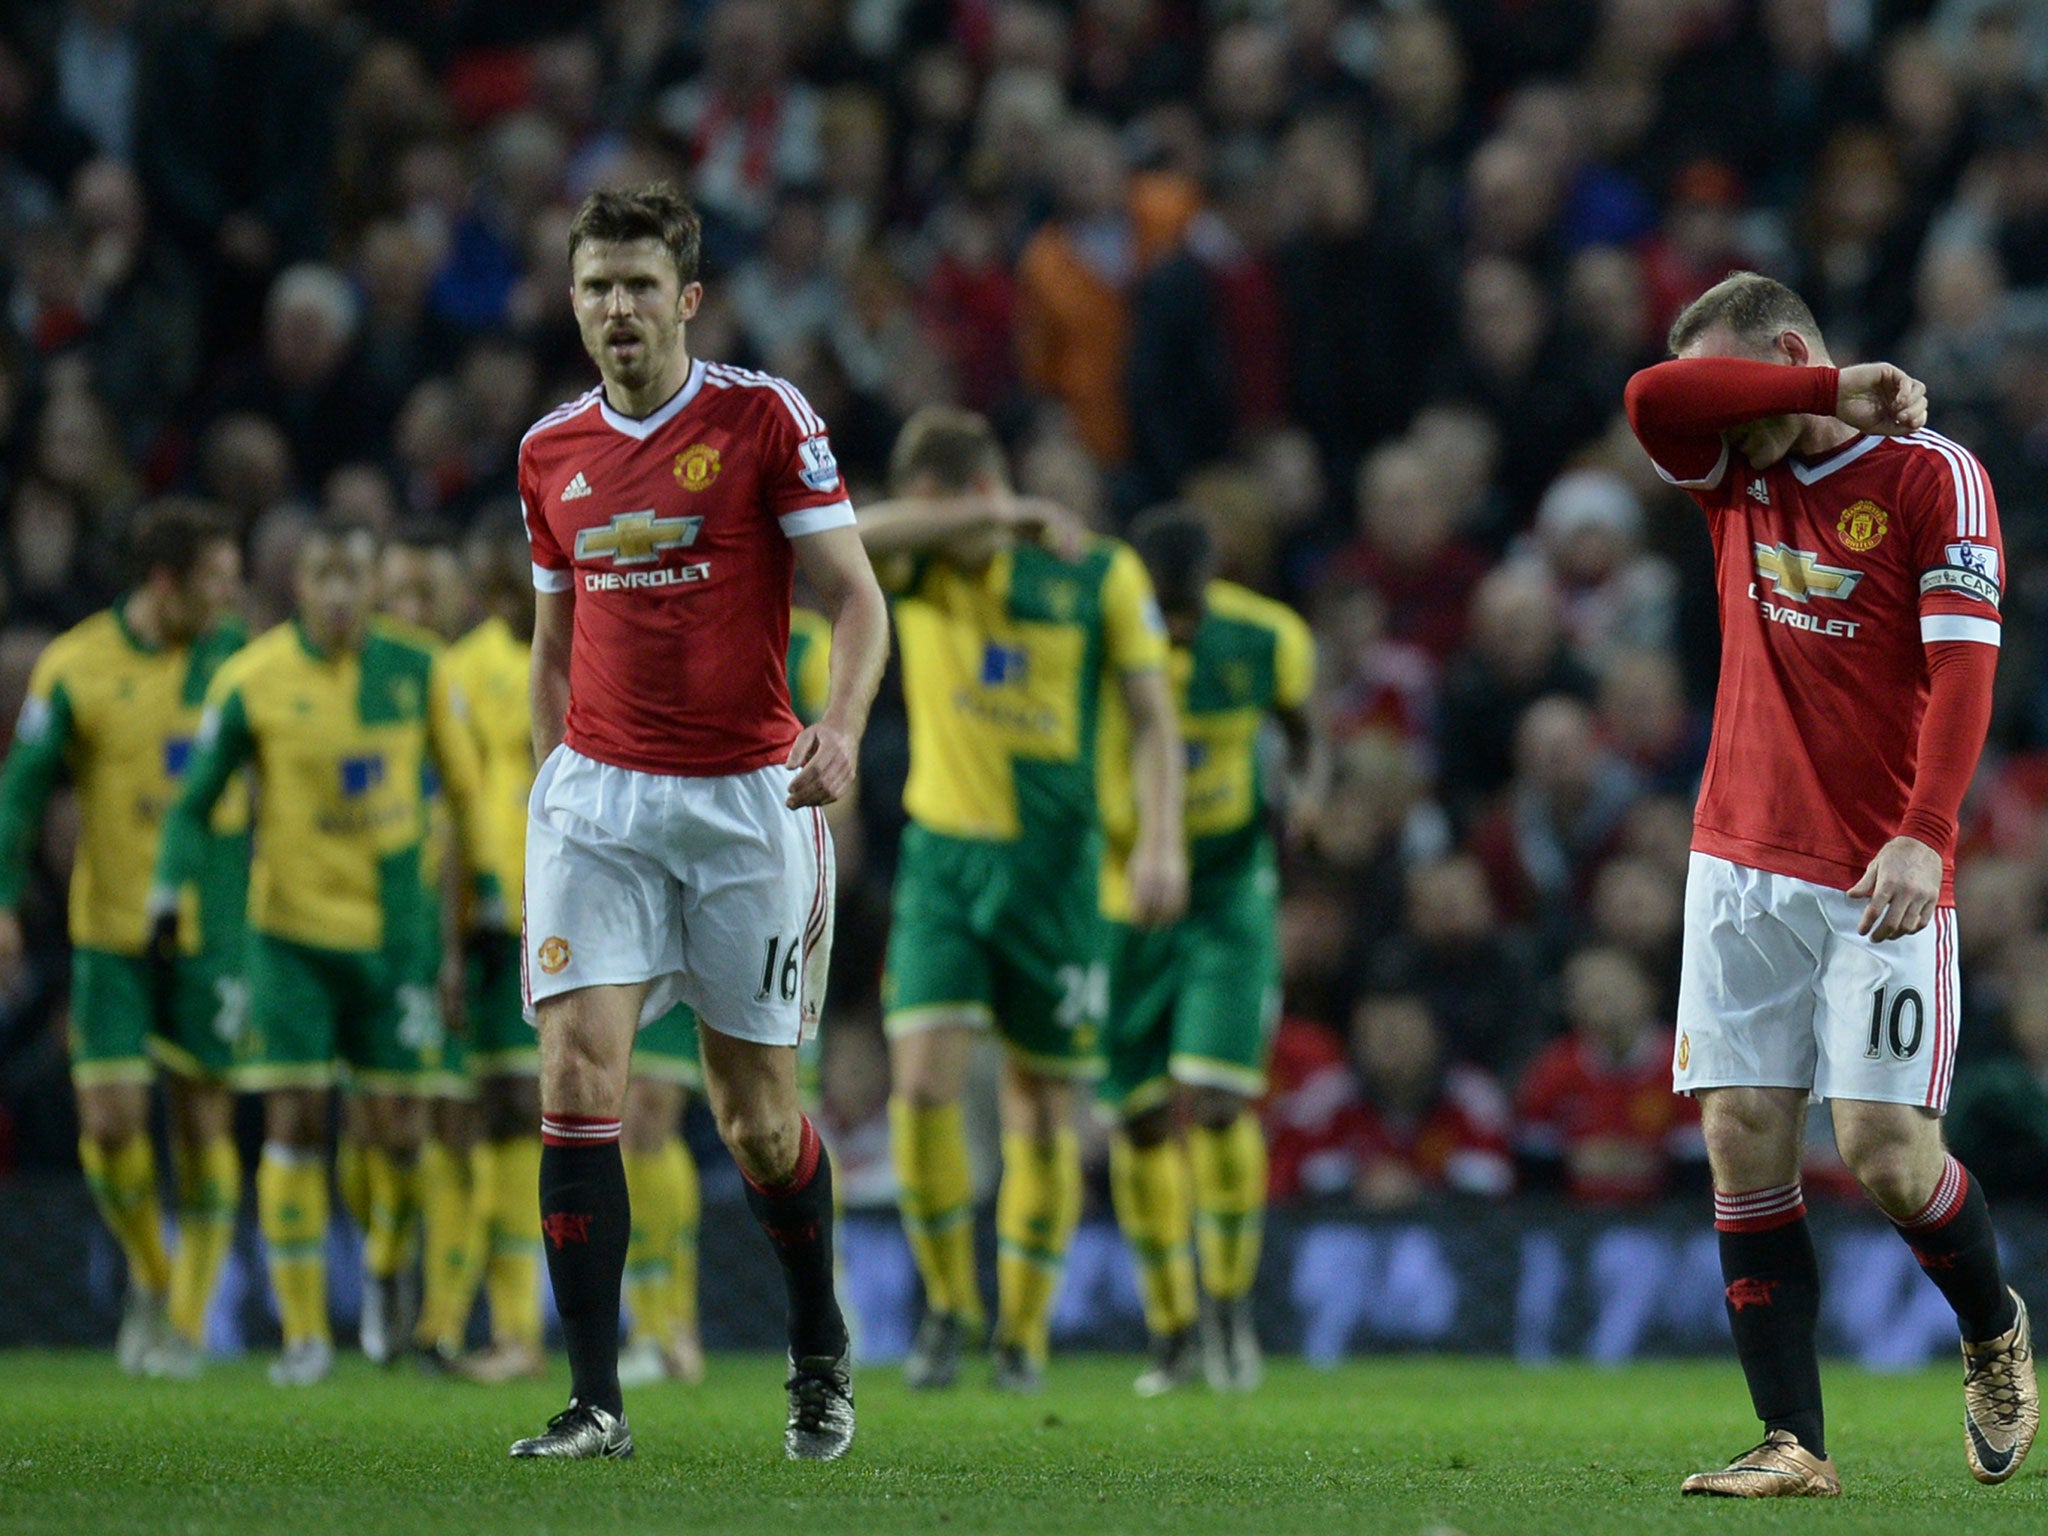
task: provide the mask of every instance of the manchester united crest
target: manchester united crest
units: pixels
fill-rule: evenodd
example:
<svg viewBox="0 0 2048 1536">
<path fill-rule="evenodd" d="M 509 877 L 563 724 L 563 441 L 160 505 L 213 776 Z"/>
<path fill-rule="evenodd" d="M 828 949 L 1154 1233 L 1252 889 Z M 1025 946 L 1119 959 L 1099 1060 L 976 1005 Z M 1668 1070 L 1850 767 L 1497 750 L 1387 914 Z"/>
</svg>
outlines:
<svg viewBox="0 0 2048 1536">
<path fill-rule="evenodd" d="M 705 444 L 694 444 L 676 457 L 674 463 L 674 476 L 685 490 L 696 492 L 708 488 L 718 476 L 721 467 L 719 451 Z"/>
<path fill-rule="evenodd" d="M 1885 509 L 1869 499 L 1859 499 L 1844 509 L 1838 521 L 1837 532 L 1841 543 L 1850 550 L 1861 553 L 1872 549 L 1884 539 L 1889 529 L 1889 515 Z"/>
<path fill-rule="evenodd" d="M 569 963 L 571 956 L 571 947 L 566 940 L 558 936 L 550 936 L 543 941 L 538 949 L 538 960 L 543 971 L 550 975 L 559 974 Z"/>
</svg>

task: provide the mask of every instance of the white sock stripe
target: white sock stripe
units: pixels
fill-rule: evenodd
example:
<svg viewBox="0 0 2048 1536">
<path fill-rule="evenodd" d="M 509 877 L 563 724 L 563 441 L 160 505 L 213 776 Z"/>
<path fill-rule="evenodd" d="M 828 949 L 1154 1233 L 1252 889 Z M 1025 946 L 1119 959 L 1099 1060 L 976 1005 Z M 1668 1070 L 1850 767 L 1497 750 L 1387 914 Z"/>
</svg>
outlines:
<svg viewBox="0 0 2048 1536">
<path fill-rule="evenodd" d="M 1949 1218 L 1960 1203 L 1965 1180 L 1962 1165 L 1950 1154 L 1945 1159 L 1942 1173 L 1935 1190 L 1926 1207 L 1916 1216 L 1902 1225 L 1911 1230 L 1920 1230 L 1940 1225 Z"/>
<path fill-rule="evenodd" d="M 541 1126 L 543 1134 L 562 1139 L 595 1140 L 616 1139 L 622 1132 L 621 1120 L 581 1120 L 565 1122 L 543 1116 Z"/>
<path fill-rule="evenodd" d="M 1796 1183 L 1760 1190 L 1732 1194 L 1714 1193 L 1716 1220 L 1743 1220 L 1783 1213 L 1803 1205 L 1803 1189 L 1801 1183 Z"/>
</svg>

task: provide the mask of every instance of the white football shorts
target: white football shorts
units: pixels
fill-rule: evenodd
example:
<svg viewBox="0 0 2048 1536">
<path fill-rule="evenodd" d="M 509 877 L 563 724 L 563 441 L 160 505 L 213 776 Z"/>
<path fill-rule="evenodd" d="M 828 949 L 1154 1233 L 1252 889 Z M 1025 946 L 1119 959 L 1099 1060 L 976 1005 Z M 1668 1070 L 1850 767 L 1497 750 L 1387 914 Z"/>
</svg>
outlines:
<svg viewBox="0 0 2048 1536">
<path fill-rule="evenodd" d="M 1954 909 L 1943 906 L 1920 933 L 1876 944 L 1856 932 L 1864 903 L 1834 889 L 1693 851 L 1689 860 L 1673 1086 L 1684 1093 L 1725 1086 L 1774 1086 L 1809 1090 L 1814 1098 L 1901 1103 L 1945 1110 L 1955 1055 L 1960 1001 Z"/>
<path fill-rule="evenodd" d="M 591 985 L 651 983 L 639 1019 L 643 1027 L 681 1001 L 719 1033 L 764 1044 L 794 1046 L 817 1025 L 823 1000 L 834 919 L 835 869 L 832 839 L 821 812 L 785 806 L 792 770 L 778 765 L 720 778 L 658 775 L 601 763 L 561 745 L 541 764 L 529 800 L 522 974 L 528 1018 L 541 1000 Z"/>
</svg>

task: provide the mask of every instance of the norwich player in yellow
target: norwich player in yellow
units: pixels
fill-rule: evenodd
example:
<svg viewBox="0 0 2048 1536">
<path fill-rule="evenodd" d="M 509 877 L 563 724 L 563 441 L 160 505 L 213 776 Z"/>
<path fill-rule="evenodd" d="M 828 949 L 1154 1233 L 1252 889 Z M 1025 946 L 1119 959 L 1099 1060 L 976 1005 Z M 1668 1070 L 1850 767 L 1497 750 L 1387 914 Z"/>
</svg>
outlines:
<svg viewBox="0 0 2048 1536">
<path fill-rule="evenodd" d="M 1011 497 L 1001 450 L 986 422 L 970 413 L 931 409 L 914 416 L 897 442 L 890 473 L 895 501 L 862 512 L 862 535 L 893 598 L 912 746 L 884 987 L 893 1081 L 890 1125 L 904 1222 L 925 1285 L 927 1311 L 905 1371 L 913 1387 L 947 1386 L 984 1318 L 973 1253 L 972 1195 L 960 1107 L 976 1033 L 994 1027 L 1008 1049 L 1002 1088 L 1003 1169 L 998 1198 L 998 1313 L 993 1334 L 996 1385 L 1025 1392 L 1041 1385 L 1055 1288 L 1082 1201 L 1073 1086 L 1099 1073 L 1106 978 L 1099 960 L 1097 735 L 1105 697 L 1121 697 L 1133 723 L 1128 749 L 1140 827 L 1129 865 L 1135 917 L 1151 924 L 1173 920 L 1186 900 L 1187 864 L 1181 829 L 1182 763 L 1166 676 L 1167 642 L 1145 570 L 1127 545 L 1086 535 L 1063 513 Z"/>
<path fill-rule="evenodd" d="M 430 968 L 433 930 L 419 870 L 425 833 L 424 770 L 430 761 L 440 775 L 483 906 L 499 899 L 478 836 L 476 756 L 433 648 L 412 632 L 372 617 L 377 542 L 365 529 L 316 525 L 304 535 L 295 566 L 296 617 L 253 641 L 219 670 L 210 685 L 194 763 L 166 821 L 150 909 L 161 933 L 177 927 L 177 893 L 193 879 L 204 820 L 237 768 L 253 766 L 257 809 L 250 885 L 248 959 L 251 1047 L 237 1077 L 265 1095 L 265 1145 L 257 1179 L 258 1207 L 286 1344 L 270 1375 L 281 1386 L 322 1380 L 333 1360 L 326 1300 L 325 1241 L 328 1224 L 327 1095 L 340 1070 L 361 1099 L 372 1198 L 365 1264 L 375 1283 L 388 1283 L 407 1257 L 402 1215 L 413 1205 L 421 1124 L 417 1086 L 439 1064 L 440 1022 Z"/>
<path fill-rule="evenodd" d="M 1266 1147 L 1253 1103 L 1264 1092 L 1266 1060 L 1279 1011 L 1278 879 L 1260 745 L 1269 720 L 1281 728 L 1294 776 L 1293 813 L 1304 821 L 1321 798 L 1326 759 L 1310 709 L 1315 659 L 1312 632 L 1292 609 L 1216 578 L 1210 534 L 1196 513 L 1163 507 L 1138 519 L 1130 538 L 1153 580 L 1173 646 L 1170 675 L 1188 762 L 1184 815 L 1191 873 L 1187 914 L 1169 927 L 1139 925 L 1130 865 L 1139 825 L 1134 789 L 1115 744 L 1128 729 L 1113 701 L 1105 721 L 1101 784 L 1107 843 L 1101 890 L 1108 928 L 1109 1012 L 1103 1100 L 1118 1116 L 1111 1168 L 1114 1206 L 1138 1267 L 1152 1349 L 1151 1366 L 1135 1383 L 1141 1395 L 1155 1396 L 1192 1381 L 1201 1365 L 1217 1390 L 1251 1390 L 1263 1370 L 1251 1309 L 1267 1186 Z M 1195 1249 L 1208 1308 L 1197 1307 Z"/>
<path fill-rule="evenodd" d="M 505 900 L 485 923 L 469 922 L 461 1033 L 480 1123 L 471 1153 L 472 1233 L 492 1328 L 489 1347 L 459 1361 L 460 1374 L 488 1385 L 536 1377 L 545 1372 L 540 1294 L 541 1224 L 537 1200 L 541 1161 L 538 1043 L 521 1010 L 519 920 L 523 891 L 527 803 L 534 776 L 528 682 L 534 617 L 529 546 L 521 523 L 508 515 L 506 531 L 481 538 L 469 548 L 466 565 L 485 618 L 449 648 L 444 662 L 453 687 L 460 692 L 481 765 L 481 815 L 489 868 Z M 468 1305 L 460 1302 L 461 1314 L 444 1325 L 453 1334 L 466 1326 Z"/>
<path fill-rule="evenodd" d="M 389 1361 L 410 1345 L 423 1367 L 440 1372 L 459 1359 L 480 1276 L 484 1235 L 475 1179 L 478 1114 L 468 1062 L 463 1012 L 461 922 L 466 915 L 449 806 L 430 765 L 427 774 L 428 833 L 421 862 L 422 881 L 435 928 L 432 964 L 439 984 L 443 1031 L 439 1068 L 423 1082 L 425 1139 L 418 1158 L 418 1224 L 422 1282 L 415 1316 L 410 1265 L 402 1269 L 395 1286 L 364 1291 L 363 1350 L 372 1360 Z M 395 529 L 380 549 L 376 602 L 380 614 L 415 631 L 422 641 L 437 649 L 460 634 L 468 617 L 468 581 L 455 549 L 433 529 L 412 524 Z M 343 1135 L 336 1149 L 344 1199 L 351 1197 L 347 1168 L 351 1158 L 367 1172 L 357 1096 L 344 1099 Z M 368 1231 L 368 1180 L 363 1178 L 351 1214 Z"/>
<path fill-rule="evenodd" d="M 689 1094 L 704 1089 L 695 1016 L 686 1005 L 679 1005 L 643 1029 L 635 1041 L 622 1135 L 622 1149 L 632 1214 L 623 1294 L 633 1328 L 620 1353 L 619 1375 L 622 1388 L 645 1386 L 664 1380 L 700 1383 L 704 1372 L 698 1305 L 698 1237 L 702 1207 L 698 1170 L 679 1130 Z M 829 694 L 830 626 L 821 614 L 797 606 L 792 609 L 787 666 L 792 708 L 806 725 L 821 716 Z M 814 1032 L 799 1048 L 800 1076 L 808 1080 L 818 1037 Z"/>
<path fill-rule="evenodd" d="M 240 1035 L 245 995 L 240 981 L 246 802 L 224 803 L 216 830 L 197 850 L 199 908 L 187 933 L 194 949 L 170 976 L 149 963 L 145 906 L 158 827 L 188 762 L 208 679 L 245 637 L 230 613 L 240 585 L 240 552 L 226 521 L 206 504 L 167 499 L 141 513 L 130 538 L 135 590 L 52 642 L 38 661 L 0 782 L 0 972 L 12 976 L 22 961 L 21 903 L 30 849 L 58 774 L 69 771 L 83 822 L 70 888 L 72 1072 L 82 1132 L 80 1154 L 94 1198 L 128 1260 L 129 1295 L 116 1349 L 124 1371 L 187 1377 L 201 1364 L 206 1308 L 233 1235 L 242 1174 L 232 1137 L 232 1103 L 223 1079 Z M 153 1056 L 169 1070 L 171 1140 L 178 1198 L 178 1251 L 165 1254 L 148 1117 Z"/>
</svg>

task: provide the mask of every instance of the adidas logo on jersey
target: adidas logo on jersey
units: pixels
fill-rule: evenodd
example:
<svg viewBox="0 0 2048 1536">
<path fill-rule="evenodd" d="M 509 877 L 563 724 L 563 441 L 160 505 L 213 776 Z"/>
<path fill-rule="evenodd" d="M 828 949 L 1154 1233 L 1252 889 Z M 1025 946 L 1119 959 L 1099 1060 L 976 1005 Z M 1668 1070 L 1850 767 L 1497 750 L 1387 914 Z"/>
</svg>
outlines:
<svg viewBox="0 0 2048 1536">
<path fill-rule="evenodd" d="M 1749 498 L 1765 506 L 1770 506 L 1770 496 L 1767 483 L 1763 477 L 1759 476 L 1751 481 L 1747 489 L 1747 494 Z"/>
<path fill-rule="evenodd" d="M 561 493 L 561 499 L 565 501 L 589 496 L 593 492 L 582 471 L 578 471 Z"/>
</svg>

